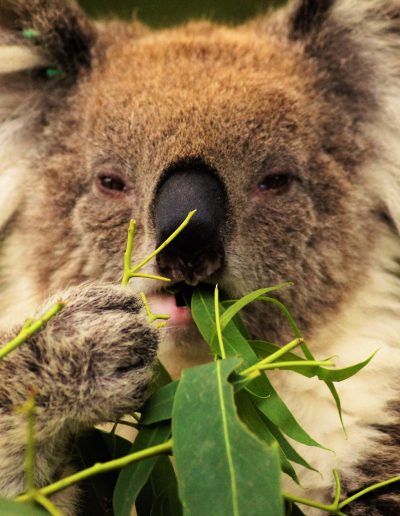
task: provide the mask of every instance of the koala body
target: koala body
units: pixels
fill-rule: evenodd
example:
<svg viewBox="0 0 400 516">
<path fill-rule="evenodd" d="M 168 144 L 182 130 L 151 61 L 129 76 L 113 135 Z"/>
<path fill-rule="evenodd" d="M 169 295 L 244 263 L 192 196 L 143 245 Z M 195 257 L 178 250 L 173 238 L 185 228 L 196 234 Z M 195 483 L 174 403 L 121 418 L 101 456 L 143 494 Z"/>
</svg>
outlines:
<svg viewBox="0 0 400 516">
<path fill-rule="evenodd" d="M 316 449 L 299 450 L 323 475 L 302 471 L 299 478 L 308 495 L 328 502 L 332 495 L 332 467 L 341 471 L 347 492 L 399 474 L 400 279 L 399 274 L 400 178 L 399 127 L 400 2 L 396 0 L 328 0 L 303 0 L 235 28 L 197 21 L 178 28 L 154 32 L 136 22 L 91 22 L 72 3 L 8 0 L 0 9 L 0 113 L 1 325 L 6 336 L 49 297 L 71 286 L 83 293 L 88 281 L 114 282 L 121 273 L 121 259 L 129 219 L 137 218 L 139 225 L 134 255 L 139 262 L 192 209 L 199 209 L 191 229 L 144 271 L 152 274 L 168 273 L 175 283 L 218 283 L 228 299 L 239 297 L 255 289 L 291 280 L 295 286 L 278 294 L 294 315 L 316 357 L 337 356 L 340 367 L 361 361 L 380 349 L 369 367 L 339 387 L 348 439 L 344 436 L 331 395 L 321 385 L 286 373 L 273 375 L 273 382 L 301 423 L 316 439 L 335 451 L 335 455 Z M 139 280 L 132 287 L 147 293 L 154 308 L 170 309 L 172 325 L 160 342 L 160 357 L 175 376 L 184 367 L 209 360 L 208 352 L 184 308 L 155 281 Z M 285 343 L 292 336 L 283 317 L 270 306 L 255 303 L 245 315 L 254 338 Z M 348 514 L 398 515 L 400 500 L 397 484 L 355 503 Z M 91 311 L 89 331 L 98 351 L 109 344 L 98 336 L 107 309 Z M 119 383 L 111 385 L 105 413 L 86 413 L 89 424 L 127 407 L 114 406 Z M 131 374 L 138 390 L 127 394 L 133 406 L 140 400 L 149 377 Z M 15 365 L 14 386 L 24 374 L 23 349 L 8 360 Z M 138 315 L 133 348 L 149 330 Z M 83 395 L 101 396 L 101 381 L 89 388 L 82 382 Z M 51 346 L 51 325 L 38 339 Z M 115 318 L 115 327 L 123 332 L 127 320 Z M 154 337 L 145 363 L 151 361 L 155 350 Z M 13 495 L 18 489 L 7 491 L 7 475 L 1 492 Z M 35 31 L 36 37 L 26 38 L 26 30 Z"/>
</svg>

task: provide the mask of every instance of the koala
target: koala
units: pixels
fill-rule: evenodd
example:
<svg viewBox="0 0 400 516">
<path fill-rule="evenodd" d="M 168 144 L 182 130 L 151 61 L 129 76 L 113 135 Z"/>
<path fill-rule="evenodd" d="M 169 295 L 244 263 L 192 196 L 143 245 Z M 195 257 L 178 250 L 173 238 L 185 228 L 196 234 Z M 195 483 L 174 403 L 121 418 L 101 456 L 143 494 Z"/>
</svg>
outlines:
<svg viewBox="0 0 400 516">
<path fill-rule="evenodd" d="M 210 360 L 209 351 L 197 331 L 186 303 L 197 284 L 218 284 L 224 297 L 231 300 L 258 288 L 291 280 L 295 286 L 278 292 L 293 315 L 316 357 L 336 356 L 338 367 L 358 362 L 379 350 L 371 364 L 354 378 L 338 386 L 347 433 L 345 438 L 330 392 L 320 384 L 291 374 L 275 372 L 271 379 L 301 424 L 334 454 L 321 449 L 297 447 L 321 474 L 299 471 L 301 489 L 284 479 L 285 489 L 329 503 L 333 492 L 332 468 L 339 469 L 346 494 L 400 474 L 400 318 L 400 101 L 400 0 L 297 0 L 235 28 L 202 21 L 156 32 L 138 22 L 90 21 L 73 1 L 3 0 L 0 9 L 0 272 L 1 276 L 0 325 L 6 342 L 50 295 L 67 300 L 66 308 L 44 330 L 1 363 L 0 416 L 1 495 L 12 496 L 23 490 L 22 461 L 23 438 L 21 417 L 10 409 L 24 401 L 31 385 L 38 389 L 38 439 L 59 435 L 49 458 L 49 448 L 38 453 L 38 486 L 52 480 L 68 467 L 68 437 L 82 427 L 115 417 L 143 401 L 156 352 L 174 377 L 184 368 Z M 119 276 L 129 219 L 139 221 L 134 256 L 140 262 L 194 209 L 198 209 L 188 228 L 143 271 L 171 277 L 176 293 L 167 292 L 163 283 L 139 278 L 127 292 L 112 285 Z M 284 344 L 292 337 L 284 317 L 268 304 L 254 303 L 244 315 L 252 337 Z M 400 489 L 397 483 L 350 504 L 347 515 L 397 516 L 400 506 Z M 170 313 L 169 328 L 159 338 L 142 316 L 136 295 L 145 291 L 155 312 Z M 74 514 L 74 493 L 64 493 L 64 511 Z M 8 465 L 20 464 L 14 475 Z"/>
</svg>

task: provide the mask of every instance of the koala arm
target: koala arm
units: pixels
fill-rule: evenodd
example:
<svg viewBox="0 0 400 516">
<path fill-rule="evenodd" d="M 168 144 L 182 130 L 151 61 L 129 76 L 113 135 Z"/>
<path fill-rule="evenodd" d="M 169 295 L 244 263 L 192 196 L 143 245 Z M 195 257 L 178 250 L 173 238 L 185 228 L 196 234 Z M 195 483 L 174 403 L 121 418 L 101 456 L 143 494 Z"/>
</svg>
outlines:
<svg viewBox="0 0 400 516">
<path fill-rule="evenodd" d="M 98 423 L 117 419 L 124 414 L 138 409 L 145 399 L 148 385 L 152 377 L 152 366 L 156 355 L 158 340 L 141 309 L 140 301 L 125 289 L 109 285 L 90 284 L 69 289 L 45 304 L 37 315 L 41 315 L 61 297 L 66 304 L 65 308 L 40 331 L 0 362 L 0 496 L 13 497 L 25 490 L 24 460 L 27 433 L 26 416 L 19 409 L 33 393 L 36 401 L 35 430 L 35 480 L 37 488 L 49 483 L 63 475 L 70 462 L 68 450 L 72 437 L 81 431 Z M 17 334 L 19 328 L 5 335 L 0 335 L 0 341 L 3 345 Z"/>
</svg>

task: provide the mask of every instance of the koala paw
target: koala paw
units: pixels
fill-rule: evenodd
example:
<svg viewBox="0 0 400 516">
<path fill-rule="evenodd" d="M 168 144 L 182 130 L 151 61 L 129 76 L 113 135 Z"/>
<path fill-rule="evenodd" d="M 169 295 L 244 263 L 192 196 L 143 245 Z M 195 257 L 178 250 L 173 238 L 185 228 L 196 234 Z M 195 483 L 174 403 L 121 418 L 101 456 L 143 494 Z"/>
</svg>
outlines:
<svg viewBox="0 0 400 516">
<path fill-rule="evenodd" d="M 94 283 L 71 288 L 48 300 L 35 317 L 39 317 L 61 299 L 65 304 L 63 310 L 47 323 L 45 327 L 10 357 L 16 375 L 35 392 L 38 410 L 43 407 L 48 416 L 62 415 L 72 423 L 87 426 L 109 420 L 113 420 L 128 412 L 139 409 L 146 397 L 147 388 L 152 378 L 152 366 L 156 356 L 158 340 L 156 331 L 151 328 L 144 312 L 141 301 L 128 290 L 115 286 Z"/>
</svg>

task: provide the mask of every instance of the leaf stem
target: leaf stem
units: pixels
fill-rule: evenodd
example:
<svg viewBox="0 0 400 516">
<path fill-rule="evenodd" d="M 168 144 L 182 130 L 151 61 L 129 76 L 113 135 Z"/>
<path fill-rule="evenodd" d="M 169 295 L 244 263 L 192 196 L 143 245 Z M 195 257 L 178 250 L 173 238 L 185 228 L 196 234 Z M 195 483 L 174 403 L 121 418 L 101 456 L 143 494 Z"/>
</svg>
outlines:
<svg viewBox="0 0 400 516">
<path fill-rule="evenodd" d="M 171 316 L 167 314 L 154 314 L 151 310 L 148 300 L 144 292 L 140 292 L 142 293 L 140 295 L 144 305 L 146 313 L 150 322 L 151 323 L 157 320 L 168 320 Z"/>
<path fill-rule="evenodd" d="M 122 468 L 132 463 L 172 451 L 172 439 L 170 439 L 164 443 L 132 453 L 120 458 L 103 463 L 97 463 L 90 467 L 64 478 L 45 487 L 37 491 L 39 494 L 46 496 L 53 494 L 90 477 L 113 470 Z M 17 501 L 26 502 L 32 500 L 32 493 L 26 493 L 16 498 Z"/>
<path fill-rule="evenodd" d="M 336 513 L 336 507 L 332 505 L 334 504 L 328 505 L 324 504 L 316 501 L 296 496 L 286 492 L 282 492 L 282 494 L 285 499 L 295 503 L 300 503 L 298 504 L 304 505 L 315 508 L 325 511 L 329 513 Z"/>
<path fill-rule="evenodd" d="M 375 484 L 357 493 L 341 502 L 340 503 L 341 491 L 341 484 L 339 474 L 336 469 L 333 472 L 336 487 L 334 500 L 332 504 L 328 505 L 304 498 L 298 497 L 286 492 L 281 493 L 285 499 L 291 502 L 319 509 L 337 516 L 344 516 L 341 510 L 348 505 L 358 499 L 373 491 L 400 481 L 400 476 L 394 477 L 385 481 Z"/>
<path fill-rule="evenodd" d="M 397 476 L 382 482 L 380 482 L 368 487 L 361 491 L 348 498 L 339 504 L 339 508 L 341 509 L 359 498 L 373 491 L 400 481 L 400 476 Z"/>
<path fill-rule="evenodd" d="M 47 510 L 48 513 L 52 516 L 63 516 L 63 513 L 56 507 L 54 503 L 45 496 L 38 490 L 35 490 L 33 494 L 34 500 Z"/>
<path fill-rule="evenodd" d="M 130 273 L 129 275 L 129 279 L 131 279 L 137 277 L 162 281 L 167 282 L 171 282 L 171 279 L 166 277 L 159 276 L 150 274 L 138 273 Z"/>
<path fill-rule="evenodd" d="M 135 220 L 131 219 L 128 230 L 128 234 L 125 253 L 124 254 L 124 269 L 122 281 L 122 286 L 125 287 L 128 285 L 130 278 L 131 259 L 133 250 L 134 239 L 137 225 Z"/>
<path fill-rule="evenodd" d="M 154 251 L 143 260 L 139 264 L 132 268 L 131 272 L 136 273 L 146 265 L 150 261 L 164 249 L 171 241 L 175 239 L 178 235 L 189 223 L 192 217 L 193 217 L 197 210 L 192 210 L 178 228 L 174 232 Z"/>
<path fill-rule="evenodd" d="M 338 471 L 334 469 L 333 472 L 335 483 L 335 496 L 333 504 L 335 507 L 339 505 L 340 500 L 341 496 L 341 484 L 340 477 Z"/>
<path fill-rule="evenodd" d="M 26 322 L 23 327 L 17 336 L 6 344 L 0 349 L 0 360 L 3 358 L 22 344 L 29 338 L 38 331 L 52 318 L 63 309 L 64 303 L 60 302 L 55 305 L 45 314 L 41 318 L 36 321 L 31 322 L 28 326 Z"/>
<path fill-rule="evenodd" d="M 266 358 L 241 372 L 242 375 L 246 376 L 257 370 L 275 361 L 298 346 L 304 343 L 304 339 L 300 337 L 295 339 L 287 344 L 277 351 Z"/>
<path fill-rule="evenodd" d="M 305 360 L 301 361 L 290 361 L 276 362 L 269 364 L 260 365 L 257 369 L 259 371 L 278 369 L 293 367 L 304 367 L 327 366 L 335 366 L 334 362 L 329 360 L 323 361 L 308 361 Z"/>
<path fill-rule="evenodd" d="M 219 292 L 218 285 L 216 285 L 214 295 L 214 300 L 215 316 L 216 324 L 217 336 L 219 344 L 221 356 L 225 360 L 226 356 L 223 339 L 220 319 L 219 304 Z"/>
<path fill-rule="evenodd" d="M 26 442 L 25 463 L 25 467 L 27 487 L 28 491 L 35 491 L 34 474 L 35 453 L 34 436 L 34 429 L 35 407 L 35 399 L 33 395 L 31 395 L 24 405 L 22 409 L 26 414 L 27 418 L 27 438 Z"/>
</svg>

